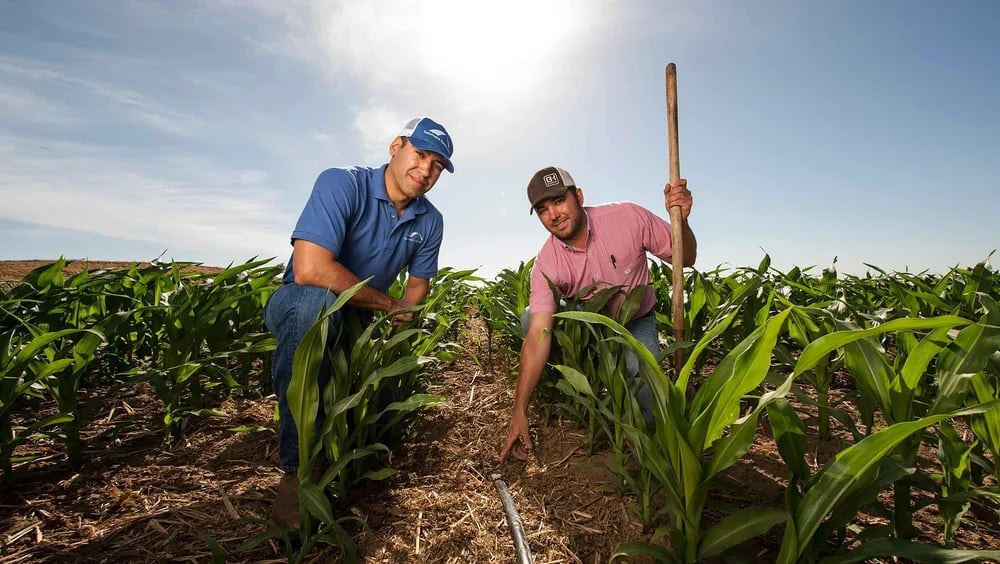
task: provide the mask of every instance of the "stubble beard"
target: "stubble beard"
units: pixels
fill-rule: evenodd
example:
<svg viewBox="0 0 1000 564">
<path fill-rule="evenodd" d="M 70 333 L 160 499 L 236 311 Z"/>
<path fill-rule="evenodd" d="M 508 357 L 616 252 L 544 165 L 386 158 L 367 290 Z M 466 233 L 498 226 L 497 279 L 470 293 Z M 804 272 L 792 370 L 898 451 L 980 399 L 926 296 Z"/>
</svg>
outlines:
<svg viewBox="0 0 1000 564">
<path fill-rule="evenodd" d="M 575 218 L 568 218 L 563 224 L 564 227 L 567 222 L 570 230 L 564 236 L 554 231 L 551 232 L 561 241 L 568 244 L 579 236 L 583 227 L 583 218 L 582 216 Z M 554 226 L 553 229 L 557 229 Z"/>
</svg>

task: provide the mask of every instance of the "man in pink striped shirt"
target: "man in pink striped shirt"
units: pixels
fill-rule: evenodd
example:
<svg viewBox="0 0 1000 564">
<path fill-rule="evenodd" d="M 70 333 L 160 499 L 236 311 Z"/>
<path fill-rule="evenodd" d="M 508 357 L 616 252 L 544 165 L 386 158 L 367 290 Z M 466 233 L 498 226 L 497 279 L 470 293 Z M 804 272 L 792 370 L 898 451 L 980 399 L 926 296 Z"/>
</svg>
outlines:
<svg viewBox="0 0 1000 564">
<path fill-rule="evenodd" d="M 625 326 L 655 354 L 659 351 L 655 318 L 652 314 L 655 298 L 649 279 L 647 252 L 667 261 L 672 256 L 671 229 L 667 221 L 635 203 L 621 202 L 583 207 L 583 193 L 568 172 L 558 167 L 550 166 L 536 172 L 529 183 L 527 192 L 531 208 L 550 234 L 536 258 L 531 277 L 530 313 L 521 352 L 516 393 L 507 439 L 501 454 L 501 460 L 513 451 L 515 458 L 525 459 L 532 448 L 527 413 L 531 396 L 540 378 L 551 348 L 551 331 L 557 306 L 557 297 L 552 294 L 546 278 L 552 281 L 561 296 L 574 296 L 582 289 L 595 284 L 598 289 L 609 286 L 623 286 L 626 292 L 638 287 L 646 287 L 637 315 Z M 679 206 L 681 210 L 685 266 L 693 266 L 696 255 L 696 240 L 687 222 L 693 202 L 685 180 L 664 187 L 665 207 Z M 642 388 L 637 398 L 648 426 L 652 423 L 651 400 L 648 389 Z M 619 295 L 610 305 L 616 311 L 625 296 Z"/>
</svg>

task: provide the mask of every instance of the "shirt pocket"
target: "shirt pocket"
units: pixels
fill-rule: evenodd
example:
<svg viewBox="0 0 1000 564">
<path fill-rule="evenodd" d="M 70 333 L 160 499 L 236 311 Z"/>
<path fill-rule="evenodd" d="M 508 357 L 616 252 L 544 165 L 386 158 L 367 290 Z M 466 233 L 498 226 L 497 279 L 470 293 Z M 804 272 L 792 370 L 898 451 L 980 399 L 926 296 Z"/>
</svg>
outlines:
<svg viewBox="0 0 1000 564">
<path fill-rule="evenodd" d="M 646 255 L 644 252 L 638 255 L 626 255 L 626 260 L 618 262 L 618 267 L 624 275 L 631 277 L 635 275 L 644 265 L 644 261 L 646 261 Z"/>
</svg>

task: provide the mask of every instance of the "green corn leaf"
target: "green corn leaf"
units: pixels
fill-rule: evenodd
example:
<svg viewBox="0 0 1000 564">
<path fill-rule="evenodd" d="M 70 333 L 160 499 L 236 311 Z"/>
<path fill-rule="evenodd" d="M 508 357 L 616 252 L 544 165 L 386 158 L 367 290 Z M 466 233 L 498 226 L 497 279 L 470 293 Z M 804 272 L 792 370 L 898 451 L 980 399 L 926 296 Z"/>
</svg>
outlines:
<svg viewBox="0 0 1000 564">
<path fill-rule="evenodd" d="M 980 415 L 974 416 L 970 419 L 970 424 L 976 435 L 983 442 L 993 455 L 995 466 L 1000 466 L 1000 405 Z M 973 390 L 979 403 L 984 403 L 993 399 L 1000 395 L 983 373 L 978 373 L 972 377 Z"/>
<path fill-rule="evenodd" d="M 411 337 L 420 333 L 420 329 L 406 329 L 395 334 L 382 345 L 382 349 L 393 349 L 399 344 L 408 342 Z M 415 308 L 406 308 L 410 310 Z"/>
<path fill-rule="evenodd" d="M 699 357 L 702 352 L 724 333 L 729 329 L 733 322 L 737 319 L 740 310 L 737 306 L 706 332 L 704 336 L 696 343 L 684 365 L 681 370 L 677 375 L 675 386 L 678 390 L 687 390 L 689 380 Z"/>
<path fill-rule="evenodd" d="M 1000 550 L 969 550 L 949 549 L 914 542 L 901 539 L 885 538 L 866 542 L 845 554 L 826 557 L 820 561 L 824 564 L 849 564 L 857 562 L 863 562 L 880 557 L 903 558 L 918 562 L 932 562 L 936 564 L 955 564 L 990 559 L 996 560 L 1000 558 Z"/>
<path fill-rule="evenodd" d="M 783 398 L 779 398 L 767 405 L 768 420 L 771 424 L 772 432 L 780 454 L 782 458 L 788 466 L 790 471 L 801 483 L 808 480 L 811 472 L 808 464 L 805 459 L 805 455 L 808 449 L 808 441 L 805 431 L 805 427 L 798 414 L 788 401 Z"/>
<path fill-rule="evenodd" d="M 822 336 L 811 343 L 802 351 L 796 364 L 793 376 L 797 376 L 813 368 L 831 352 L 849 343 L 868 337 L 894 331 L 932 329 L 940 327 L 952 327 L 970 325 L 972 321 L 956 316 L 941 316 L 927 319 L 913 318 L 896 319 L 875 327 L 864 329 L 839 331 Z"/>
<path fill-rule="evenodd" d="M 765 533 L 776 525 L 784 522 L 787 518 L 787 512 L 780 509 L 764 507 L 747 507 L 739 510 L 727 516 L 706 532 L 700 544 L 698 554 L 698 562 L 720 554 L 726 550 Z"/>
<path fill-rule="evenodd" d="M 984 412 L 988 407 L 978 406 L 973 408 L 946 414 L 933 415 L 915 421 L 898 423 L 867 437 L 860 442 L 838 453 L 817 475 L 814 483 L 803 497 L 796 512 L 789 521 L 778 562 L 788 564 L 796 561 L 825 518 L 850 492 L 864 486 L 863 480 L 872 480 L 872 471 L 893 448 L 912 434 L 947 418 Z"/>
<path fill-rule="evenodd" d="M 939 388 L 929 413 L 938 413 L 955 409 L 964 402 L 971 383 L 971 376 L 984 370 L 990 357 L 1000 349 L 1000 327 L 978 323 L 961 330 L 953 343 L 939 354 L 937 360 Z"/>
<path fill-rule="evenodd" d="M 185 383 L 193 376 L 198 373 L 198 372 L 201 367 L 201 363 L 195 362 L 188 362 L 172 367 L 174 374 L 173 380 L 177 386 L 179 386 Z"/>
<path fill-rule="evenodd" d="M 924 376 L 930 363 L 948 343 L 947 335 L 951 328 L 942 327 L 934 330 L 920 341 L 907 355 L 904 365 L 900 372 L 902 379 L 902 384 L 907 389 L 913 390 L 917 387 Z"/>
<path fill-rule="evenodd" d="M 871 336 L 844 344 L 845 358 L 845 364 L 861 388 L 870 395 L 888 418 L 890 423 L 909 420 L 905 413 L 910 407 L 909 402 L 895 402 L 890 390 L 895 380 L 895 373 L 889 363 L 885 351 Z M 865 422 L 872 421 L 870 412 L 865 418 Z M 899 414 L 901 407 L 904 412 Z"/>
<path fill-rule="evenodd" d="M 106 339 L 100 332 L 91 329 L 81 337 L 73 348 L 73 354 L 76 371 L 80 371 L 93 360 L 95 354 L 98 348 Z"/>
<path fill-rule="evenodd" d="M 376 443 L 363 448 L 355 449 L 341 456 L 327 468 L 320 481 L 320 485 L 324 486 L 329 483 L 346 468 L 352 462 L 379 453 L 386 453 L 390 451 L 384 444 Z"/>
<path fill-rule="evenodd" d="M 617 311 L 616 318 L 619 322 L 624 323 L 631 321 L 638 310 L 645 295 L 646 286 L 638 286 L 629 292 Z"/>
<path fill-rule="evenodd" d="M 879 494 L 884 491 L 891 485 L 903 479 L 914 475 L 915 471 L 913 467 L 897 462 L 891 455 L 882 459 L 877 467 L 869 472 L 863 479 L 859 480 L 859 486 L 848 493 L 836 506 L 814 536 L 818 543 L 821 539 L 827 539 L 834 535 L 838 534 L 841 529 L 848 526 L 856 517 L 862 506 L 868 505 L 876 501 Z M 866 536 L 866 540 L 882 535 L 876 527 L 865 531 L 871 535 Z M 817 474 L 805 488 L 810 488 L 817 479 Z"/>
<path fill-rule="evenodd" d="M 370 393 L 369 389 L 384 378 L 389 378 L 408 373 L 433 360 L 433 357 L 425 357 L 408 356 L 399 359 L 389 366 L 377 370 L 368 376 L 357 392 L 337 402 L 329 411 L 328 416 L 334 418 L 352 408 L 358 406 L 365 397 Z"/>
<path fill-rule="evenodd" d="M 3 377 L 25 370 L 24 367 L 48 345 L 52 342 L 67 336 L 90 331 L 86 329 L 64 329 L 56 331 L 42 334 L 35 337 L 19 351 L 10 365 L 1 367 Z"/>
<path fill-rule="evenodd" d="M 388 405 L 381 411 L 377 413 L 368 413 L 363 420 L 360 427 L 365 427 L 376 424 L 376 422 L 382 421 L 381 426 L 385 428 L 393 428 L 401 418 L 406 414 L 418 410 L 436 406 L 443 402 L 446 399 L 442 396 L 427 394 L 415 394 L 404 400 L 393 402 Z M 396 414 L 389 420 L 383 420 L 383 416 L 390 413 Z"/>
<path fill-rule="evenodd" d="M 212 564 L 224 564 L 226 561 L 226 554 L 217 540 L 212 536 L 203 532 L 198 533 L 198 538 L 200 539 L 208 545 L 212 553 Z"/>
<path fill-rule="evenodd" d="M 697 272 L 692 273 L 693 283 L 693 287 L 688 296 L 687 326 L 692 326 L 694 320 L 708 302 L 708 295 L 707 282 L 701 274 Z"/>
<path fill-rule="evenodd" d="M 248 520 L 264 527 L 264 531 L 245 540 L 239 545 L 239 551 L 245 551 L 255 548 L 270 540 L 280 540 L 285 539 L 290 531 L 295 531 L 291 528 L 275 526 L 263 520 Z"/>
<path fill-rule="evenodd" d="M 42 289 L 53 287 L 60 288 L 64 287 L 64 278 L 62 274 L 62 270 L 67 265 L 67 261 L 61 257 L 57 261 L 46 267 L 42 267 L 31 273 L 38 272 L 37 285 Z M 25 278 L 26 282 L 30 276 Z"/>
<path fill-rule="evenodd" d="M 386 406 L 380 414 L 397 411 L 404 412 L 410 412 L 421 409 L 438 405 L 445 400 L 444 396 L 428 394 L 414 394 L 404 400 L 393 402 Z"/>
<path fill-rule="evenodd" d="M 563 365 L 556 365 L 555 368 L 561 373 L 563 377 L 572 387 L 576 392 L 592 398 L 596 397 L 586 375 L 571 367 Z"/>
<path fill-rule="evenodd" d="M 708 465 L 703 476 L 703 487 L 707 489 L 710 480 L 720 472 L 738 461 L 747 451 L 754 440 L 760 410 L 759 408 L 733 424 L 728 434 L 718 439 L 712 444 L 713 456 L 707 461 Z"/>
<path fill-rule="evenodd" d="M 375 481 L 383 480 L 397 473 L 397 470 L 390 468 L 381 468 L 383 469 L 369 471 L 365 472 L 361 477 L 363 479 Z"/>
<path fill-rule="evenodd" d="M 727 355 L 697 393 L 689 409 L 693 420 L 690 440 L 695 447 L 703 450 L 723 434 L 725 428 L 734 422 L 739 415 L 739 403 L 743 395 L 759 386 L 769 371 L 772 352 L 785 321 L 791 310 L 785 310 L 773 317 L 738 345 L 734 351 Z"/>
<path fill-rule="evenodd" d="M 332 507 L 329 498 L 326 496 L 325 489 L 315 484 L 304 482 L 299 484 L 298 491 L 298 495 L 300 506 L 306 509 L 310 515 L 327 524 L 334 523 L 335 519 L 332 511 Z"/>
<path fill-rule="evenodd" d="M 47 417 L 30 425 L 21 432 L 21 435 L 26 438 L 46 428 L 57 425 L 63 425 L 72 421 L 77 417 L 74 413 L 58 413 Z"/>
<path fill-rule="evenodd" d="M 329 524 L 315 538 L 340 549 L 343 553 L 343 562 L 361 562 L 353 539 L 349 533 L 338 522 Z M 363 523 L 360 519 L 353 519 Z M 346 518 L 340 521 L 346 521 Z"/>
<path fill-rule="evenodd" d="M 315 431 L 315 424 L 320 395 L 318 383 L 318 374 L 324 354 L 328 331 L 327 316 L 320 316 L 319 320 L 308 330 L 294 353 L 292 369 L 292 378 L 286 393 L 286 399 L 297 428 L 299 444 L 299 466 L 300 480 L 303 473 L 308 473 L 311 462 Z"/>
<path fill-rule="evenodd" d="M 637 556 L 647 556 L 653 558 L 655 562 L 668 563 L 675 563 L 680 561 L 671 550 L 662 546 L 651 543 L 647 541 L 635 541 L 621 546 L 611 555 L 610 560 L 611 564 L 619 558 L 627 558 Z"/>
<path fill-rule="evenodd" d="M 61 372 L 74 364 L 74 360 L 70 358 L 66 358 L 62 359 L 56 360 L 44 364 L 41 368 L 35 375 L 37 380 L 41 380 L 60 372 Z"/>
</svg>

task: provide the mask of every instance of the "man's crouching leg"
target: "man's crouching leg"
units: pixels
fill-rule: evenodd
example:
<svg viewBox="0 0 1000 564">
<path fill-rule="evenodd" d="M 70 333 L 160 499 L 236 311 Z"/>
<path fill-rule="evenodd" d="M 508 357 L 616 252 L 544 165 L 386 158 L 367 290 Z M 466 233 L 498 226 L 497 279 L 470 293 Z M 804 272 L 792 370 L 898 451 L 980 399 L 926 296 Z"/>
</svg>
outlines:
<svg viewBox="0 0 1000 564">
<path fill-rule="evenodd" d="M 655 419 L 653 409 L 653 397 L 649 386 L 642 383 L 639 373 L 638 357 L 631 351 L 627 351 L 626 356 L 627 370 L 632 382 L 633 387 L 638 387 L 636 394 L 636 400 L 640 407 L 647 430 L 651 431 L 655 430 Z M 655 316 L 652 312 L 644 316 L 631 321 L 625 326 L 635 338 L 640 342 L 655 356 L 659 354 L 659 340 Z"/>
<path fill-rule="evenodd" d="M 271 517 L 273 522 L 281 526 L 299 528 L 298 478 L 299 458 L 298 432 L 287 401 L 287 391 L 292 379 L 292 368 L 295 350 L 305 335 L 325 308 L 334 303 L 338 296 L 323 288 L 293 284 L 286 284 L 273 293 L 265 306 L 264 315 L 265 324 L 277 340 L 272 365 L 272 378 L 274 391 L 278 399 L 279 421 L 277 439 L 280 463 L 285 473 L 279 483 Z M 320 368 L 320 387 L 328 380 L 330 370 L 329 361 L 325 358 Z M 331 339 L 335 335 L 341 319 L 339 311 L 329 317 Z M 318 408 L 316 427 L 320 429 L 324 411 L 320 404 Z M 313 470 L 314 479 L 318 479 L 323 473 Z"/>
</svg>

